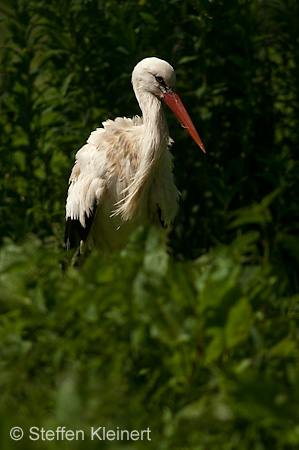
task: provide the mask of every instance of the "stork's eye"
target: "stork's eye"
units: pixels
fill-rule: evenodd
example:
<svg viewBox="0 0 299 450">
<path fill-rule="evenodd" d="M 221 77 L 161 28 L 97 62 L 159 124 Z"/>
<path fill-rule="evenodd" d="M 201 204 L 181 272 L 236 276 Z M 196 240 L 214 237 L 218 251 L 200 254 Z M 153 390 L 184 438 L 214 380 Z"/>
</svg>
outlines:
<svg viewBox="0 0 299 450">
<path fill-rule="evenodd" d="M 155 76 L 156 81 L 161 84 L 164 84 L 164 79 L 160 76 Z"/>
</svg>

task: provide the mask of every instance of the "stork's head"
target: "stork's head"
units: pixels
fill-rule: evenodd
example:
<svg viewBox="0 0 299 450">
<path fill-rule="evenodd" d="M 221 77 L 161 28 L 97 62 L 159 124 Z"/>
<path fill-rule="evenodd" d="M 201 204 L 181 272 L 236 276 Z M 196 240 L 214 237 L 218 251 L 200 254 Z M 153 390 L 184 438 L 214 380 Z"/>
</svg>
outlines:
<svg viewBox="0 0 299 450">
<path fill-rule="evenodd" d="M 132 81 L 134 89 L 140 92 L 149 92 L 162 99 L 164 94 L 168 90 L 175 90 L 176 86 L 176 76 L 173 67 L 165 61 L 154 57 L 146 58 L 139 62 L 135 67 L 132 74 Z"/>
<path fill-rule="evenodd" d="M 172 66 L 165 61 L 154 57 L 150 57 L 144 59 L 137 64 L 134 69 L 132 75 L 132 84 L 137 98 L 144 93 L 149 93 L 166 102 L 169 107 L 172 110 L 189 133 L 202 150 L 204 153 L 205 150 L 201 140 L 180 98 L 176 92 L 176 75 Z"/>
</svg>

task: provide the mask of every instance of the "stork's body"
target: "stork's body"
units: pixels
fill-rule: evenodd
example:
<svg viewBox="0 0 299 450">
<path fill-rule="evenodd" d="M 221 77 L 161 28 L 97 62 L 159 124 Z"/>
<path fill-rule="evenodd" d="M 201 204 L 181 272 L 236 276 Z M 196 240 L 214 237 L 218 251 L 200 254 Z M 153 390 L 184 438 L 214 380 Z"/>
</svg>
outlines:
<svg viewBox="0 0 299 450">
<path fill-rule="evenodd" d="M 168 129 L 161 103 L 161 99 L 165 100 L 204 151 L 201 141 L 188 115 L 175 91 L 175 72 L 169 64 L 156 58 L 146 58 L 135 67 L 132 77 L 134 91 L 143 115 L 132 119 L 118 118 L 104 122 L 103 127 L 92 132 L 86 144 L 77 152 L 75 164 L 71 174 L 66 207 L 67 228 L 66 233 L 66 244 L 67 248 L 77 245 L 81 241 L 88 241 L 105 252 L 121 248 L 126 244 L 131 233 L 137 226 L 151 222 L 160 226 L 160 220 L 168 228 L 176 215 L 179 193 L 174 183 L 172 172 L 172 157 L 168 149 L 170 142 Z M 76 228 L 80 232 L 76 243 L 73 232 Z"/>
</svg>

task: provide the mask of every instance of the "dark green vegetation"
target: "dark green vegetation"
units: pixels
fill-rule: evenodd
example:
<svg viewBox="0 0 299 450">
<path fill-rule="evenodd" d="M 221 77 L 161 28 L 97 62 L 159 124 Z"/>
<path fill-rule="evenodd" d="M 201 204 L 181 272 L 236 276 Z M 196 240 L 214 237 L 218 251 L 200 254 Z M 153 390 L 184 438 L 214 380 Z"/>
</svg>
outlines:
<svg viewBox="0 0 299 450">
<path fill-rule="evenodd" d="M 299 422 L 298 199 L 299 61 L 299 6 L 297 0 L 181 1 L 12 0 L 1 3 L 0 44 L 1 213 L 0 288 L 0 384 L 1 450 L 14 447 L 8 433 L 12 426 L 24 427 L 25 437 L 15 448 L 54 449 L 124 448 L 128 449 L 279 450 L 299 449 Z M 154 55 L 167 60 L 176 68 L 179 92 L 208 151 L 204 156 L 171 113 L 166 112 L 174 144 L 175 176 L 183 197 L 171 239 L 172 254 L 167 253 L 164 240 L 153 229 L 139 231 L 125 250 L 106 259 L 94 251 L 79 268 L 68 267 L 62 246 L 67 182 L 75 154 L 93 129 L 110 117 L 139 114 L 130 83 L 131 68 L 143 57 Z M 150 428 L 152 441 L 92 442 L 89 437 L 90 426 L 134 430 Z M 28 430 L 31 425 L 55 430 L 57 426 L 85 430 L 85 442 L 29 441 Z"/>
</svg>

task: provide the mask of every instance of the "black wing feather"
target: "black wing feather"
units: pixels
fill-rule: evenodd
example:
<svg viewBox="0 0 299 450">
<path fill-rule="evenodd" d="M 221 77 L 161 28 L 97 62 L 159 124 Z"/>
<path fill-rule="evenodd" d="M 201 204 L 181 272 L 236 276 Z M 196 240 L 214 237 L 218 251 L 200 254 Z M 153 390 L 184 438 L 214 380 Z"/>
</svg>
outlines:
<svg viewBox="0 0 299 450">
<path fill-rule="evenodd" d="M 66 250 L 71 250 L 69 249 L 75 248 L 79 246 L 81 241 L 86 242 L 95 216 L 96 210 L 96 205 L 88 218 L 85 213 L 85 228 L 81 223 L 79 219 L 71 219 L 69 216 L 66 221 L 65 236 L 65 244 Z"/>
<path fill-rule="evenodd" d="M 157 208 L 157 212 L 160 223 L 163 228 L 166 229 L 167 227 L 165 223 L 162 218 L 162 212 L 160 207 L 158 205 Z"/>
</svg>

